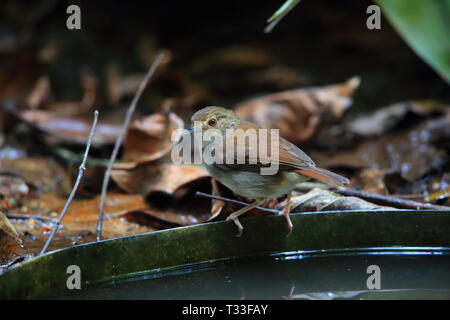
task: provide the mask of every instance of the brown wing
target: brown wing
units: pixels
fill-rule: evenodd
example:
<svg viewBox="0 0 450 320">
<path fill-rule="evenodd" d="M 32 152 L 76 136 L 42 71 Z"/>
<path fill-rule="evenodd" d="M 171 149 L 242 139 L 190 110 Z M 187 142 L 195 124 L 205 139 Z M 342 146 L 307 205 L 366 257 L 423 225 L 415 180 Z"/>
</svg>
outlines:
<svg viewBox="0 0 450 320">
<path fill-rule="evenodd" d="M 351 183 L 348 179 L 344 177 L 327 170 L 321 168 L 315 167 L 311 167 L 306 169 L 293 170 L 296 172 L 303 175 L 308 177 L 313 178 L 327 184 L 340 186 L 345 185 Z"/>
<path fill-rule="evenodd" d="M 240 129 L 245 134 L 245 138 L 238 139 L 234 139 L 235 144 L 234 153 L 234 164 L 227 164 L 223 160 L 224 164 L 220 165 L 224 170 L 225 167 L 248 171 L 255 171 L 260 169 L 261 165 L 265 165 L 269 166 L 271 163 L 279 165 L 281 169 L 287 170 L 292 169 L 304 169 L 316 166 L 312 159 L 296 146 L 282 137 L 278 138 L 278 145 L 271 143 L 272 137 L 270 130 L 267 131 L 267 136 L 264 136 L 265 133 L 259 130 L 265 130 L 252 123 L 243 120 L 235 129 L 236 134 Z M 259 152 L 259 143 L 266 143 L 267 152 Z M 257 143 L 251 143 L 249 137 L 256 137 Z M 239 163 L 237 162 L 243 159 L 245 163 Z M 226 153 L 226 144 L 224 141 L 225 151 Z M 276 135 L 272 138 L 276 140 Z M 276 152 L 278 149 L 278 157 Z"/>
<path fill-rule="evenodd" d="M 280 136 L 280 150 L 279 161 L 280 165 L 284 165 L 298 169 L 302 169 L 315 166 L 315 164 L 311 158 L 308 155 L 295 145 Z"/>
<path fill-rule="evenodd" d="M 244 133 L 248 133 L 247 136 L 251 138 L 250 129 L 254 131 L 254 139 L 256 136 L 257 143 L 252 143 L 246 138 L 242 139 L 234 139 L 235 145 L 234 160 L 234 164 L 224 164 L 216 165 L 220 167 L 224 170 L 230 170 L 235 169 L 247 171 L 259 171 L 262 165 L 268 166 L 272 163 L 278 164 L 281 170 L 291 170 L 305 176 L 333 185 L 344 185 L 349 183 L 348 179 L 327 170 L 316 167 L 312 159 L 296 146 L 282 137 L 278 138 L 278 147 L 276 144 L 272 145 L 270 131 L 267 132 L 267 137 L 259 130 L 264 130 L 252 123 L 248 122 L 242 122 L 236 129 L 242 129 Z M 266 140 L 268 153 L 258 151 L 260 139 Z M 245 163 L 238 163 L 240 152 Z M 278 150 L 278 158 L 275 151 Z M 271 155 L 274 155 L 273 160 Z"/>
</svg>

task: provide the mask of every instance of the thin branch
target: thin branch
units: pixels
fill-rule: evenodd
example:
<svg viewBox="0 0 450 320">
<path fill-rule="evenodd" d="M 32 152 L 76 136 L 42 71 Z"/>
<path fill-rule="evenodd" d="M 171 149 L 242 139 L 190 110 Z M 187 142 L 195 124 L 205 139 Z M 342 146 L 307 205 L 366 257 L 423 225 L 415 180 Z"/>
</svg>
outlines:
<svg viewBox="0 0 450 320">
<path fill-rule="evenodd" d="M 196 196 L 218 200 L 224 201 L 240 205 L 244 206 L 248 206 L 250 204 L 236 200 L 231 199 L 219 196 L 212 195 L 201 192 L 196 192 Z M 273 214 L 280 214 L 281 211 L 273 209 L 266 208 L 257 206 L 255 208 L 260 210 L 262 211 L 269 212 Z"/>
<path fill-rule="evenodd" d="M 56 219 L 50 218 L 50 217 L 35 215 L 25 214 L 17 213 L 13 213 L 7 212 L 9 213 L 5 213 L 6 217 L 10 219 L 33 219 L 45 222 L 56 223 Z"/>
<path fill-rule="evenodd" d="M 146 75 L 140 85 L 127 111 L 123 126 L 114 146 L 107 168 L 105 172 L 102 185 L 101 196 L 99 206 L 99 214 L 96 232 L 97 241 L 101 240 L 102 234 L 102 225 L 107 191 L 109 183 L 111 173 L 113 165 L 116 160 L 118 153 L 126 134 L 127 134 L 130 123 L 138 102 L 146 87 L 149 81 L 154 74 L 157 68 L 166 57 L 167 55 L 165 51 L 161 51 L 158 55 L 149 69 Z"/>
<path fill-rule="evenodd" d="M 353 196 L 378 204 L 382 205 L 386 205 L 398 208 L 411 209 L 421 209 L 444 210 L 449 210 L 450 208 L 448 207 L 419 202 L 410 200 L 402 199 L 391 196 L 387 196 L 369 192 L 364 191 L 360 191 L 352 189 L 337 189 L 336 192 L 342 195 L 347 196 Z"/>
<path fill-rule="evenodd" d="M 212 195 L 201 192 L 196 192 L 196 196 L 224 201 L 244 206 L 250 205 L 247 203 L 231 199 L 224 197 Z M 413 209 L 422 209 L 431 210 L 429 209 L 436 210 L 443 210 L 448 209 L 448 207 L 440 206 L 435 206 L 433 205 L 427 206 L 429 204 L 418 203 L 426 206 L 420 208 L 416 206 L 402 207 L 400 208 Z M 280 215 L 282 212 L 275 209 L 271 209 L 260 207 L 254 207 L 262 211 L 269 212 L 273 214 Z M 346 212 L 351 211 L 356 212 L 377 211 L 378 209 L 372 210 L 343 210 Z M 302 214 L 311 213 L 313 212 L 292 212 L 289 214 Z M 381 210 L 383 211 L 387 211 L 406 210 L 404 209 L 391 209 L 387 210 Z M 357 190 L 348 190 L 353 192 L 351 195 L 358 197 L 353 191 Z M 393 199 L 402 201 L 402 199 Z M 413 201 L 408 201 L 410 202 L 417 203 Z M 333 190 L 339 193 L 339 191 Z M 329 211 L 332 212 L 337 212 L 335 211 Z M 377 196 L 379 195 L 374 194 Z M 383 197 L 385 196 L 380 196 Z"/>
<path fill-rule="evenodd" d="M 63 208 L 58 220 L 54 226 L 53 225 L 52 231 L 39 255 L 44 254 L 48 248 L 60 226 L 61 222 L 65 215 L 71 202 L 73 199 L 83 176 L 84 172 L 87 168 L 85 166 L 89 151 L 94 135 L 97 124 L 98 114 L 97 109 L 94 113 L 94 118 L 84 154 L 82 160 L 81 165 L 80 165 L 77 178 L 73 188 Z"/>
</svg>

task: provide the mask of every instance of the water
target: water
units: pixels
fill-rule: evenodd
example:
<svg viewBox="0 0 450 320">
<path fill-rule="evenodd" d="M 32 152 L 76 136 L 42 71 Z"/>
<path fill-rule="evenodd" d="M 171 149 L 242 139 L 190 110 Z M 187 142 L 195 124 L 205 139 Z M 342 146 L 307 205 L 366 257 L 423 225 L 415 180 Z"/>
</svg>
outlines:
<svg viewBox="0 0 450 320">
<path fill-rule="evenodd" d="M 450 251 L 446 249 L 428 249 L 410 248 L 402 251 L 392 249 L 376 250 L 370 249 L 348 252 L 313 252 L 291 253 L 234 260 L 210 262 L 180 267 L 158 272 L 154 271 L 132 276 L 123 280 L 94 285 L 56 298 L 87 299 L 450 299 Z M 367 273 L 367 268 L 372 265 L 379 266 L 381 290 L 368 290 L 367 279 L 372 275 Z"/>
</svg>

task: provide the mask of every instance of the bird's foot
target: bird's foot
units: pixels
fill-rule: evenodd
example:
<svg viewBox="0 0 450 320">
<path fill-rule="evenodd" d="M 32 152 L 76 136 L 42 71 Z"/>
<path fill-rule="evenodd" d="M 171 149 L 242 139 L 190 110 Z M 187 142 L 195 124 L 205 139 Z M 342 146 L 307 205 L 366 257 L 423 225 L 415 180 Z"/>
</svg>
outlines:
<svg viewBox="0 0 450 320">
<path fill-rule="evenodd" d="M 231 215 L 226 218 L 227 221 L 230 220 L 234 222 L 238 228 L 239 232 L 236 236 L 237 237 L 238 237 L 242 236 L 243 232 L 243 228 L 244 229 L 242 225 L 238 219 L 237 217 L 233 217 L 233 215 Z"/>
<path fill-rule="evenodd" d="M 292 195 L 293 194 L 289 193 L 286 200 L 286 204 L 283 210 L 283 214 L 286 220 L 288 227 L 288 232 L 287 236 L 288 236 L 292 233 L 293 225 L 289 215 L 291 206 L 291 199 Z"/>
<path fill-rule="evenodd" d="M 242 234 L 244 229 L 240 222 L 239 223 L 238 217 L 257 206 L 264 202 L 264 199 L 259 199 L 254 202 L 254 203 L 247 206 L 229 215 L 226 219 L 227 220 L 232 220 L 237 226 L 239 230 L 239 233 L 235 236 L 240 237 Z"/>
<path fill-rule="evenodd" d="M 286 236 L 287 236 L 287 237 L 291 235 L 293 229 L 293 225 L 288 214 L 284 217 L 286 217 L 288 228 L 288 232 Z"/>
</svg>

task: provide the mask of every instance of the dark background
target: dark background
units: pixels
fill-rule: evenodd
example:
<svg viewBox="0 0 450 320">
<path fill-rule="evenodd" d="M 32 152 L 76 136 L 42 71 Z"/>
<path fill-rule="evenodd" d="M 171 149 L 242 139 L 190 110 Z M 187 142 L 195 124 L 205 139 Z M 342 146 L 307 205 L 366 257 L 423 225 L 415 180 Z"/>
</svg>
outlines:
<svg viewBox="0 0 450 320">
<path fill-rule="evenodd" d="M 381 30 L 367 30 L 366 25 L 366 8 L 374 2 L 348 0 L 332 1 L 326 0 L 302 1 L 269 35 L 263 32 L 267 20 L 284 1 L 237 1 L 233 0 L 215 1 L 64 1 L 49 0 L 28 1 L 5 0 L 0 5 L 0 98 L 20 103 L 39 75 L 50 74 L 55 99 L 75 99 L 81 95 L 80 69 L 88 67 L 99 79 L 100 87 L 105 86 L 107 65 L 118 64 L 123 73 L 144 72 L 152 59 L 144 62 L 138 51 L 142 40 L 156 52 L 158 48 L 167 48 L 174 54 L 171 67 L 186 80 L 201 84 L 211 95 L 210 103 L 222 105 L 231 105 L 257 94 L 285 89 L 274 86 L 256 87 L 243 81 L 247 75 L 265 67 L 207 67 L 201 73 L 196 66 L 222 48 L 248 46 L 258 48 L 272 58 L 267 64 L 283 65 L 301 74 L 303 78 L 301 86 L 320 85 L 343 81 L 354 75 L 361 75 L 362 85 L 357 94 L 355 104 L 359 108 L 367 109 L 381 107 L 394 102 L 412 99 L 449 99 L 450 95 L 447 84 L 409 48 L 383 17 Z M 168 83 L 155 86 L 145 98 L 155 108 L 163 98 L 181 95 L 179 86 Z M 66 27 L 66 9 L 69 4 L 79 4 L 82 14 L 82 30 L 69 31 Z M 52 43 L 58 46 L 58 55 L 50 62 L 39 61 L 39 52 Z M 23 90 L 10 89 L 18 77 Z M 108 102 L 100 97 L 101 107 L 108 107 Z"/>
</svg>

